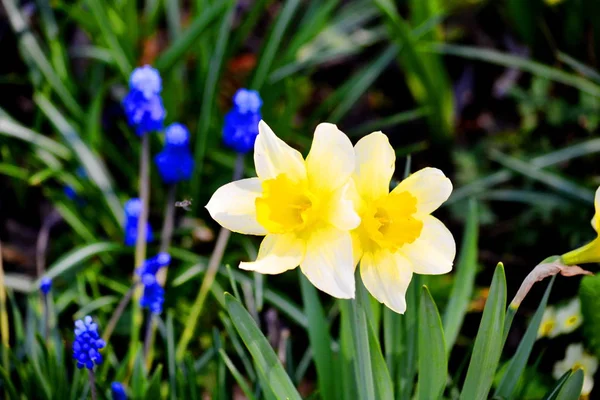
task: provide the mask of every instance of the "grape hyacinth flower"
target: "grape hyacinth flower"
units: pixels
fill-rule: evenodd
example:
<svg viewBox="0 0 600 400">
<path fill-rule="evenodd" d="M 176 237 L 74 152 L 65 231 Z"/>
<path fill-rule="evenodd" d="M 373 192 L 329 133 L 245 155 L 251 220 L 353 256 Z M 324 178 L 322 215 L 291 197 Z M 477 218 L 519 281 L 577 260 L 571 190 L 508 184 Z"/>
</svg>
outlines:
<svg viewBox="0 0 600 400">
<path fill-rule="evenodd" d="M 45 295 L 46 295 L 50 292 L 52 285 L 52 281 L 50 278 L 46 277 L 45 277 L 41 279 L 40 284 L 40 291 Z"/>
<path fill-rule="evenodd" d="M 111 385 L 111 391 L 112 399 L 115 400 L 127 400 L 127 397 L 124 386 L 119 382 L 113 382 Z"/>
<path fill-rule="evenodd" d="M 141 211 L 142 204 L 139 198 L 132 198 L 126 202 L 124 207 L 125 213 L 125 244 L 128 246 L 134 246 L 137 238 L 138 222 Z M 146 241 L 149 242 L 153 240 L 153 233 L 150 225 L 148 222 L 146 230 Z"/>
<path fill-rule="evenodd" d="M 171 256 L 168 253 L 162 252 L 155 256 L 145 261 L 143 265 L 137 269 L 137 274 L 141 277 L 147 274 L 156 275 L 160 268 L 165 267 L 169 265 L 171 260 Z"/>
<path fill-rule="evenodd" d="M 164 290 L 157 280 L 156 275 L 160 268 L 168 266 L 171 260 L 170 254 L 162 252 L 146 261 L 143 266 L 139 267 L 136 272 L 140 276 L 140 280 L 144 287 L 143 295 L 140 300 L 140 307 L 149 309 L 152 314 L 160 314 L 162 311 L 162 306 L 164 302 Z"/>
<path fill-rule="evenodd" d="M 73 344 L 73 357 L 77 362 L 77 368 L 81 369 L 81 368 L 85 367 L 91 371 L 95 365 L 100 365 L 103 360 L 99 350 L 105 347 L 106 344 L 104 340 L 100 338 L 98 331 L 98 325 L 94 322 L 90 316 L 86 316 L 83 320 L 79 320 L 75 321 L 75 340 Z"/>
<path fill-rule="evenodd" d="M 148 132 L 162 130 L 166 112 L 164 108 L 160 93 L 162 89 L 162 84 L 160 76 L 157 70 L 147 65 L 146 66 L 137 68 L 132 72 L 129 84 L 130 90 L 123 100 L 123 106 L 129 125 L 135 127 L 137 135 L 141 136 Z"/>
<path fill-rule="evenodd" d="M 165 137 L 165 145 L 163 149 L 154 159 L 164 184 L 174 184 L 184 180 L 190 179 L 194 168 L 194 160 L 191 152 L 189 148 L 189 132 L 185 126 L 179 123 L 174 123 L 166 128 Z"/>
<path fill-rule="evenodd" d="M 253 150 L 255 141 L 258 134 L 258 125 L 261 119 L 261 114 L 260 109 L 262 105 L 262 99 L 257 91 L 244 89 L 239 89 L 235 94 L 233 100 L 233 107 L 226 115 L 223 130 L 223 140 L 226 145 L 239 153 L 243 154 Z"/>
</svg>

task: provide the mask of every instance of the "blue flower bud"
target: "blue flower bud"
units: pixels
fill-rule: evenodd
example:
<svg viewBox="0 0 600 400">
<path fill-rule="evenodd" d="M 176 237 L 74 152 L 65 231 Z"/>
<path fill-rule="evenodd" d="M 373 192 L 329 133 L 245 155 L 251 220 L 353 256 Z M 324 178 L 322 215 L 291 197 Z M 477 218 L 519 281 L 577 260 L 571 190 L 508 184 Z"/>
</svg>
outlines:
<svg viewBox="0 0 600 400">
<path fill-rule="evenodd" d="M 166 146 L 161 152 L 156 155 L 154 159 L 162 180 L 166 184 L 172 184 L 191 179 L 195 163 L 191 153 L 186 147 L 178 147 Z"/>
<path fill-rule="evenodd" d="M 130 77 L 129 85 L 131 90 L 139 91 L 148 99 L 160 93 L 162 89 L 162 81 L 159 72 L 155 69 L 148 65 L 141 67 L 135 68 Z"/>
<path fill-rule="evenodd" d="M 126 202 L 124 206 L 125 216 L 124 232 L 125 236 L 124 241 L 127 246 L 134 246 L 137 240 L 138 224 L 139 216 L 141 212 L 142 204 L 139 198 L 132 198 Z M 146 241 L 149 242 L 153 240 L 153 232 L 149 223 L 147 223 L 146 230 Z"/>
<path fill-rule="evenodd" d="M 40 284 L 40 288 L 41 292 L 45 295 L 49 293 L 51 289 L 52 285 L 52 281 L 50 278 L 46 277 L 45 277 L 41 279 Z"/>
<path fill-rule="evenodd" d="M 143 265 L 137 268 L 136 273 L 141 277 L 148 274 L 152 275 L 156 275 L 156 274 L 160 268 L 165 267 L 169 265 L 171 261 L 171 257 L 168 253 L 162 252 L 155 256 L 145 261 Z"/>
<path fill-rule="evenodd" d="M 126 394 L 124 386 L 119 382 L 112 382 L 111 387 L 112 400 L 127 400 L 127 394 Z"/>
<path fill-rule="evenodd" d="M 85 367 L 91 370 L 96 365 L 100 365 L 103 361 L 102 357 L 98 351 L 99 350 L 105 347 L 106 343 L 101 338 L 98 332 L 98 327 L 96 323 L 95 324 L 90 316 L 86 316 L 83 320 L 79 320 L 75 321 L 75 339 L 72 347 L 73 351 L 73 357 L 77 362 L 77 367 L 80 369 Z"/>
<path fill-rule="evenodd" d="M 183 124 L 177 123 L 173 123 L 166 128 L 165 133 L 165 146 L 168 147 L 172 146 L 177 147 L 185 147 L 189 145 L 190 134 L 187 128 Z"/>
<path fill-rule="evenodd" d="M 260 109 L 262 105 L 262 100 L 258 92 L 254 90 L 250 90 L 242 88 L 238 90 L 235 94 L 233 98 L 234 106 L 241 114 L 251 113 L 255 114 L 260 113 Z"/>
<path fill-rule="evenodd" d="M 143 296 L 140 299 L 140 306 L 143 308 L 147 308 L 154 314 L 161 314 L 164 301 L 164 290 L 161 286 L 156 280 L 155 276 L 151 274 L 144 274 L 141 279 L 144 286 Z"/>
<path fill-rule="evenodd" d="M 148 98 L 142 92 L 135 90 L 131 90 L 126 96 L 123 101 L 123 106 L 129 125 L 135 128 L 138 137 L 148 132 L 162 130 L 164 121 L 166 114 L 160 95 L 154 95 Z"/>
</svg>

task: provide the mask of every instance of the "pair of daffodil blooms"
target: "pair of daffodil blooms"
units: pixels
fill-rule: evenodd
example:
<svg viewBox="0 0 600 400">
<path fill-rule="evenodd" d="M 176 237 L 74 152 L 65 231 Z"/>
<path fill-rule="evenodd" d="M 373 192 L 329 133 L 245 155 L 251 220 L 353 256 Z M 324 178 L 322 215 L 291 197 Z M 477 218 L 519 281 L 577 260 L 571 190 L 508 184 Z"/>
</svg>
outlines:
<svg viewBox="0 0 600 400">
<path fill-rule="evenodd" d="M 399 184 L 390 192 L 389 187 L 395 167 L 395 154 L 386 136 L 379 131 L 363 137 L 353 148 L 349 138 L 333 124 L 323 123 L 317 126 L 310 151 L 306 159 L 297 151 L 278 138 L 265 122 L 261 120 L 253 158 L 258 178 L 243 179 L 224 185 L 215 192 L 206 207 L 213 218 L 224 227 L 235 232 L 253 235 L 265 235 L 255 262 L 240 262 L 240 268 L 266 274 L 278 274 L 298 266 L 314 286 L 336 298 L 353 298 L 355 294 L 355 268 L 360 263 L 360 276 L 365 286 L 376 299 L 398 313 L 406 311 L 405 294 L 413 274 L 443 274 L 451 271 L 456 250 L 454 238 L 444 224 L 430 214 L 448 198 L 452 190 L 452 183 L 439 169 L 425 168 L 413 174 Z"/>
</svg>

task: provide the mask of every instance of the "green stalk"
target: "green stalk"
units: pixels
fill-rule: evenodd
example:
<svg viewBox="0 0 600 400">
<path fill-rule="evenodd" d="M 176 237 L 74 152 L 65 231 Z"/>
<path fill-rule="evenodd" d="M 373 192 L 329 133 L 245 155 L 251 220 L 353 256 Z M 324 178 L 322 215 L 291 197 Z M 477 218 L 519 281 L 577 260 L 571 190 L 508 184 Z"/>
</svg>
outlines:
<svg viewBox="0 0 600 400">
<path fill-rule="evenodd" d="M 103 339 L 108 343 L 113 331 L 125 308 L 131 299 L 133 295 L 138 282 L 136 280 L 131 286 L 119 303 L 107 325 L 104 331 Z"/>
<path fill-rule="evenodd" d="M 350 300 L 351 320 L 351 332 L 355 353 L 356 359 L 354 364 L 355 368 L 355 375 L 359 392 L 359 399 L 364 400 L 375 400 L 375 393 L 368 336 L 367 325 L 366 308 L 370 306 L 367 301 L 368 297 L 363 295 L 362 290 L 362 281 L 358 267 L 356 273 L 356 294 L 355 299 Z"/>
<path fill-rule="evenodd" d="M 133 274 L 135 280 L 135 272 L 136 268 L 144 263 L 146 255 L 146 248 L 147 224 L 149 212 L 149 201 L 150 171 L 149 166 L 150 150 L 149 133 L 144 133 L 142 137 L 142 147 L 140 156 L 139 189 L 139 197 L 142 205 L 138 221 Z M 131 348 L 138 340 L 138 328 L 141 324 L 143 319 L 141 311 L 137 300 L 141 297 L 141 287 L 135 287 L 133 294 L 134 303 L 133 303 L 130 345 Z"/>
<path fill-rule="evenodd" d="M 176 354 L 176 358 L 179 362 L 182 359 L 196 327 L 197 321 L 201 313 L 207 295 L 215 279 L 216 274 L 224 253 L 231 232 L 225 228 L 221 228 L 218 235 L 214 250 L 210 257 L 205 277 L 192 307 L 190 315 L 177 347 Z M 244 154 L 238 153 L 232 179 L 234 181 L 238 180 L 243 176 L 244 160 Z"/>
<path fill-rule="evenodd" d="M 10 333 L 9 328 L 9 322 L 7 313 L 6 302 L 6 294 L 4 282 L 4 274 L 2 258 L 2 254 L 1 241 L 0 244 L 0 331 L 3 349 L 2 352 L 2 364 L 4 368 L 7 372 L 10 371 L 9 352 L 8 354 Z"/>
</svg>

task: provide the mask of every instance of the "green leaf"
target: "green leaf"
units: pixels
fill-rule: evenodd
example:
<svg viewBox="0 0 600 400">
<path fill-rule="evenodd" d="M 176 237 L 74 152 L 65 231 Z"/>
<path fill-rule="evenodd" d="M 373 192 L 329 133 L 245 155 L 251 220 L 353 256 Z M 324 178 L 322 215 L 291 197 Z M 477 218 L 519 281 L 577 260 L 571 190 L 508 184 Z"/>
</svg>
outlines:
<svg viewBox="0 0 600 400">
<path fill-rule="evenodd" d="M 436 305 L 427 287 L 423 286 L 421 293 L 419 328 L 419 339 L 418 337 L 419 352 L 418 398 L 422 400 L 432 400 L 441 398 L 445 387 L 448 373 L 448 367 L 444 334 L 440 316 Z"/>
<path fill-rule="evenodd" d="M 248 385 L 244 378 L 227 355 L 223 349 L 219 349 L 219 354 L 222 359 L 236 381 L 241 389 L 244 393 L 247 399 L 254 400 L 255 398 L 251 389 Z"/>
<path fill-rule="evenodd" d="M 503 329 L 505 317 L 506 301 L 506 282 L 503 264 L 499 263 L 495 271 L 490 290 L 476 338 L 466 377 L 460 397 L 461 400 L 486 399 L 491 388 L 500 357 L 503 345 Z"/>
<path fill-rule="evenodd" d="M 443 317 L 444 332 L 446 341 L 446 350 L 450 352 L 456 341 L 472 296 L 476 274 L 478 253 L 478 207 L 476 199 L 470 199 L 464 235 L 460 252 L 460 257 L 457 263 L 453 287 Z"/>
<path fill-rule="evenodd" d="M 82 246 L 74 249 L 50 265 L 44 276 L 53 279 L 60 275 L 69 272 L 74 272 L 75 269 L 82 266 L 81 264 L 90 257 L 107 252 L 120 251 L 124 249 L 124 245 L 108 242 L 99 242 Z M 32 286 L 32 290 L 37 290 L 41 276 Z"/>
<path fill-rule="evenodd" d="M 71 158 L 71 153 L 69 149 L 60 143 L 25 127 L 5 116 L 0 116 L 0 133 L 10 137 L 13 137 L 27 142 L 35 146 L 45 150 L 57 156 L 67 160 Z"/>
<path fill-rule="evenodd" d="M 564 384 L 568 379 L 571 376 L 572 372 L 571 370 L 567 370 L 555 383 L 555 384 L 551 390 L 544 396 L 543 400 L 556 400 L 556 398 L 558 394 L 562 388 Z"/>
<path fill-rule="evenodd" d="M 507 54 L 497 51 L 488 49 L 466 46 L 455 45 L 439 43 L 429 45 L 423 50 L 443 54 L 459 56 L 465 58 L 477 60 L 499 65 L 510 68 L 514 68 L 531 73 L 536 76 L 541 77 L 570 86 L 600 98 L 600 86 L 586 79 L 534 61 L 521 57 Z"/>
<path fill-rule="evenodd" d="M 164 75 L 179 61 L 183 59 L 187 51 L 197 44 L 198 40 L 205 31 L 208 26 L 221 14 L 223 10 L 229 3 L 228 1 L 218 1 L 213 5 L 206 7 L 190 25 L 184 32 L 177 36 L 177 38 L 157 59 L 155 63 L 156 68 Z"/>
<path fill-rule="evenodd" d="M 128 80 L 132 71 L 132 67 L 114 32 L 114 29 L 109 20 L 106 8 L 108 3 L 100 0 L 87 0 L 86 2 L 90 8 L 94 17 L 95 17 L 103 37 L 110 49 L 113 58 L 120 70 L 125 80 Z"/>
<path fill-rule="evenodd" d="M 300 400 L 301 398 L 299 394 L 264 335 L 262 334 L 253 318 L 233 296 L 226 294 L 225 299 L 226 307 L 230 317 L 236 329 L 252 356 L 257 366 L 258 371 L 265 377 L 269 386 L 278 398 L 294 400 L 295 399 Z"/>
<path fill-rule="evenodd" d="M 494 396 L 508 399 L 512 397 L 519 381 L 524 372 L 530 355 L 537 337 L 538 332 L 551 290 L 555 280 L 556 276 L 553 276 L 547 287 L 543 297 L 519 345 L 515 354 L 511 360 L 508 367 L 497 388 Z"/>
<path fill-rule="evenodd" d="M 336 399 L 335 386 L 336 378 L 334 374 L 333 357 L 331 349 L 331 344 L 332 340 L 329 331 L 329 324 L 326 317 L 316 289 L 299 270 L 299 280 L 300 280 L 304 309 L 308 322 L 307 330 L 317 372 L 318 384 L 320 395 L 325 400 L 331 399 L 332 400 Z"/>
<path fill-rule="evenodd" d="M 170 390 L 169 391 L 170 399 L 173 400 L 177 399 L 176 388 L 176 374 L 177 374 L 175 358 L 175 352 L 173 320 L 173 310 L 167 310 L 166 330 L 167 352 L 167 363 L 169 379 Z"/>
<path fill-rule="evenodd" d="M 584 333 L 590 347 L 593 351 L 596 357 L 600 357 L 600 335 L 597 333 L 600 332 L 600 273 L 592 276 L 585 276 L 581 281 L 579 289 L 579 297 L 581 301 L 581 309 L 585 324 L 583 325 Z"/>
<path fill-rule="evenodd" d="M 35 93 L 34 99 L 42 111 L 61 134 L 81 163 L 90 179 L 100 189 L 109 208 L 117 224 L 122 227 L 123 221 L 123 209 L 116 195 L 112 186 L 112 178 L 100 160 L 81 139 L 74 128 L 50 101 L 47 97 L 40 93 Z"/>
<path fill-rule="evenodd" d="M 21 398 L 17 395 L 17 392 L 10 377 L 8 373 L 4 368 L 5 367 L 0 366 L 0 377 L 2 381 L 2 383 L 3 389 L 7 391 L 10 396 L 8 397 L 11 399 L 17 399 Z M 9 351 L 9 349 L 2 349 L 2 352 L 7 351 Z"/>
<path fill-rule="evenodd" d="M 556 397 L 556 400 L 578 400 L 581 394 L 583 385 L 584 377 L 584 373 L 582 369 L 578 369 L 573 372 L 565 382 Z"/>
<path fill-rule="evenodd" d="M 369 352 L 371 356 L 371 362 L 376 394 L 376 398 L 382 400 L 394 400 L 394 386 L 385 360 L 381 349 L 381 345 L 371 321 L 367 321 L 368 325 Z"/>
</svg>

